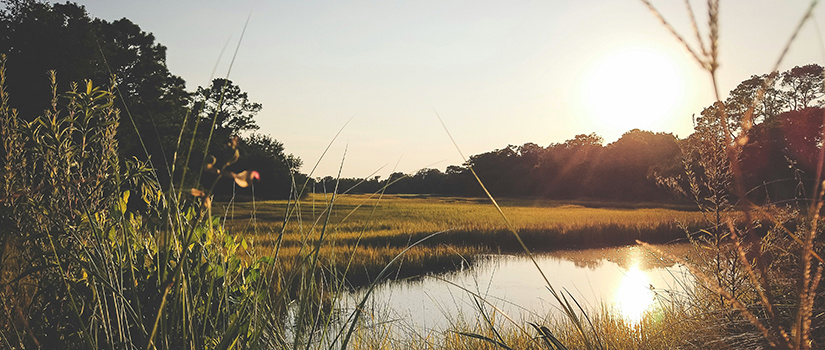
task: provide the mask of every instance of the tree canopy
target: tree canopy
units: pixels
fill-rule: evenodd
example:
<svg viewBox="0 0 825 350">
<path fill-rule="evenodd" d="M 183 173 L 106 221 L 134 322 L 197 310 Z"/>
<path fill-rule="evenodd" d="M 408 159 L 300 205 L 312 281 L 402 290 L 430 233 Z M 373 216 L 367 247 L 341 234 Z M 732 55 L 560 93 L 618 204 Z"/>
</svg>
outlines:
<svg viewBox="0 0 825 350">
<path fill-rule="evenodd" d="M 111 22 L 90 17 L 84 7 L 74 3 L 56 4 L 41 3 L 31 0 L 3 0 L 5 7 L 0 13 L 0 51 L 7 54 L 7 88 L 16 109 L 24 120 L 32 120 L 46 110 L 52 93 L 47 72 L 56 70 L 59 89 L 67 89 L 74 83 L 80 84 L 88 78 L 96 85 L 107 85 L 113 78 L 117 91 L 117 106 L 128 120 L 124 120 L 118 130 L 121 155 L 145 157 L 147 152 L 157 161 L 169 156 L 162 152 L 174 144 L 179 126 L 189 99 L 183 79 L 170 73 L 166 65 L 166 47 L 156 42 L 153 35 L 144 31 L 137 25 L 125 18 Z M 143 150 L 138 134 L 146 141 L 147 151 Z"/>
<path fill-rule="evenodd" d="M 208 87 L 198 87 L 193 95 L 192 110 L 196 112 L 204 126 L 210 127 L 214 126 L 214 137 L 221 140 L 227 139 L 232 135 L 259 129 L 254 119 L 256 115 L 262 108 L 261 104 L 249 100 L 247 92 L 242 91 L 240 87 L 230 80 L 223 78 L 215 78 Z"/>
<path fill-rule="evenodd" d="M 91 17 L 83 6 L 74 3 L 52 4 L 29 0 L 0 0 L 4 6 L 0 10 L 0 52 L 7 56 L 6 88 L 16 109 L 23 120 L 31 121 L 48 109 L 53 92 L 48 72 L 56 71 L 58 92 L 89 80 L 95 85 L 113 84 L 116 94 L 115 105 L 120 112 L 121 121 L 117 130 L 117 138 L 121 157 L 128 158 L 150 159 L 162 184 L 168 184 L 170 179 L 191 181 L 199 171 L 188 172 L 188 178 L 182 180 L 178 173 L 171 177 L 174 161 L 178 168 L 200 169 L 205 152 L 216 153 L 232 136 L 258 130 L 254 118 L 262 108 L 261 104 L 249 100 L 248 94 L 230 80 L 223 78 L 215 79 L 208 87 L 198 87 L 194 93 L 187 92 L 183 79 L 171 73 L 166 64 L 166 47 L 155 41 L 155 37 L 126 18 L 110 21 Z M 280 143 L 268 137 L 252 136 L 246 146 L 250 154 L 269 157 L 269 161 L 254 163 L 261 165 L 289 160 L 293 164 L 301 164 L 295 156 L 283 156 L 283 152 L 272 152 L 272 145 Z M 277 193 L 289 193 L 290 181 L 279 184 L 288 188 Z M 297 171 L 296 167 L 287 167 L 288 171 Z"/>
</svg>

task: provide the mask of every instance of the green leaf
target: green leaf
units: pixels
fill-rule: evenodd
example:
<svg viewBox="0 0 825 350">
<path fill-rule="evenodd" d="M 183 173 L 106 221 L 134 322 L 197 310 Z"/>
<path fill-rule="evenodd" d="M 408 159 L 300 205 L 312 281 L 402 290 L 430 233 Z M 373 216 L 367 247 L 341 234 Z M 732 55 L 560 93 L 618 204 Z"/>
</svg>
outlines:
<svg viewBox="0 0 825 350">
<path fill-rule="evenodd" d="M 119 203 L 119 207 L 120 213 L 122 216 L 124 214 L 127 208 L 127 205 L 130 194 L 130 190 L 127 190 L 123 192 L 122 197 Z"/>
</svg>

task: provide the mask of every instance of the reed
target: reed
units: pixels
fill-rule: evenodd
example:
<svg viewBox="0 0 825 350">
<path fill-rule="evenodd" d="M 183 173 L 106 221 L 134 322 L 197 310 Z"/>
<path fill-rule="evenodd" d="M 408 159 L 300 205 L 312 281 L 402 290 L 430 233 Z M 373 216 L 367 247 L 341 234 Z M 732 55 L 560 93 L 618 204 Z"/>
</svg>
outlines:
<svg viewBox="0 0 825 350">
<path fill-rule="evenodd" d="M 738 347 L 768 346 L 781 349 L 808 349 L 821 346 L 825 339 L 814 330 L 823 326 L 816 316 L 823 308 L 820 283 L 824 261 L 821 257 L 822 245 L 819 235 L 821 224 L 820 214 L 823 202 L 822 169 L 825 152 L 819 145 L 818 163 L 811 196 L 795 203 L 759 206 L 748 200 L 739 154 L 748 141 L 748 132 L 754 125 L 754 110 L 778 75 L 778 68 L 803 25 L 811 18 L 818 1 L 812 1 L 775 63 L 773 69 L 756 92 L 755 97 L 739 121 L 729 118 L 728 108 L 721 99 L 717 81 L 719 42 L 719 1 L 709 1 L 707 37 L 701 35 L 690 4 L 686 2 L 696 40 L 692 45 L 678 33 L 649 1 L 641 0 L 667 29 L 678 39 L 710 76 L 716 96 L 717 115 L 700 131 L 707 142 L 685 152 L 697 164 L 701 174 L 685 165 L 690 191 L 701 209 L 715 219 L 716 225 L 708 240 L 696 243 L 711 250 L 710 263 L 688 264 L 703 292 L 696 300 L 713 302 L 700 307 L 714 317 L 711 323 L 727 335 L 716 341 L 722 346 L 733 343 Z M 738 212 L 744 220 L 744 226 L 731 225 L 728 212 Z M 757 229 L 764 222 L 769 226 L 767 235 L 760 235 Z M 735 208 L 727 200 L 729 195 L 740 199 Z"/>
<path fill-rule="evenodd" d="M 120 114 L 113 106 L 114 95 L 111 87 L 99 88 L 88 82 L 84 87 L 73 86 L 68 93 L 60 96 L 54 83 L 52 108 L 32 123 L 23 123 L 8 105 L 9 98 L 1 87 L 4 158 L 3 184 L 4 234 L 3 260 L 4 340 L 15 347 L 76 348 L 105 348 L 123 346 L 147 348 L 226 348 L 235 341 L 256 342 L 259 335 L 243 331 L 251 325 L 266 322 L 254 315 L 264 305 L 260 303 L 261 280 L 257 278 L 263 261 L 243 262 L 233 254 L 245 242 L 233 239 L 206 219 L 205 206 L 194 202 L 178 203 L 161 191 L 147 165 L 137 161 L 121 162 L 117 157 L 115 134 Z M 3 83 L 4 66 L 0 63 L 0 87 Z M 67 98 L 65 104 L 58 101 L 59 96 Z"/>
</svg>

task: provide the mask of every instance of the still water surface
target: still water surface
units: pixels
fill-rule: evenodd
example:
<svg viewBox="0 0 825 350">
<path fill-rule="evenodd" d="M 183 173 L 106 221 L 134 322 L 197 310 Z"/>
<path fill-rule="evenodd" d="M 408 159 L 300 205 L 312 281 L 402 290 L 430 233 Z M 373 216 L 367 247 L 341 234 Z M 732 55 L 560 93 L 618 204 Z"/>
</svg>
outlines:
<svg viewBox="0 0 825 350">
<path fill-rule="evenodd" d="M 561 316 L 558 302 L 554 299 L 533 262 L 527 256 L 511 255 L 489 255 L 458 271 L 411 280 L 389 282 L 377 287 L 367 307 L 368 317 L 377 322 L 392 322 L 395 329 L 403 329 L 421 334 L 442 331 L 457 323 L 475 325 L 480 316 L 479 305 L 471 292 L 482 297 L 487 301 L 479 303 L 489 312 L 493 310 L 490 304 L 522 326 L 529 321 L 540 321 Z M 656 309 L 658 297 L 670 297 L 674 293 L 682 293 L 691 280 L 685 267 L 638 246 L 557 252 L 536 255 L 536 261 L 556 290 L 569 292 L 587 311 L 606 307 L 617 311 L 630 322 L 638 322 L 644 312 Z M 689 254 L 689 245 L 658 246 L 676 257 Z M 350 295 L 348 306 L 363 295 L 363 291 Z M 496 319 L 503 321 L 500 315 Z"/>
</svg>

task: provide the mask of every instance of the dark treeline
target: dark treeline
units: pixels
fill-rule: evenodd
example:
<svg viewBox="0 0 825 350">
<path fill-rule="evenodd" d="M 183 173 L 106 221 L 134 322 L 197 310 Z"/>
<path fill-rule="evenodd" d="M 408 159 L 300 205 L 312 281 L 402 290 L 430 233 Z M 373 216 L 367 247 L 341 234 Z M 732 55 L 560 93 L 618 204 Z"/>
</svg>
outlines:
<svg viewBox="0 0 825 350">
<path fill-rule="evenodd" d="M 120 113 L 117 137 L 120 156 L 126 160 L 134 159 L 151 164 L 161 184 L 168 188 L 172 184 L 179 188 L 210 187 L 214 179 L 203 175 L 200 169 L 215 156 L 219 162 L 232 147 L 226 147 L 234 136 L 239 136 L 240 157 L 233 167 L 257 170 L 261 177 L 254 196 L 267 199 L 289 196 L 293 176 L 298 176 L 297 183 L 303 183 L 306 177 L 297 172 L 301 164 L 300 159 L 285 152 L 282 144 L 272 137 L 253 133 L 258 127 L 254 118 L 262 108 L 261 104 L 250 101 L 247 93 L 229 79 L 217 78 L 208 84 L 188 92 L 183 79 L 169 71 L 166 64 L 166 47 L 156 42 L 154 37 L 126 18 L 110 21 L 91 17 L 83 6 L 73 3 L 51 4 L 34 0 L 2 0 L 0 8 L 0 53 L 7 57 L 6 88 L 11 97 L 11 105 L 22 120 L 32 121 L 49 109 L 61 109 L 65 97 L 58 95 L 54 106 L 50 103 L 54 91 L 66 91 L 75 86 L 80 90 L 85 89 L 87 80 L 94 86 L 106 87 L 113 86 L 116 93 L 115 105 Z M 221 178 L 213 193 L 224 198 L 233 194 L 252 195 L 251 188 L 236 188 L 230 178 Z"/>
<path fill-rule="evenodd" d="M 529 196 L 567 199 L 590 198 L 617 200 L 662 200 L 672 197 L 669 191 L 657 185 L 651 177 L 663 167 L 673 167 L 678 164 L 680 152 L 677 139 L 671 134 L 649 132 L 635 129 L 626 133 L 617 141 L 604 146 L 602 138 L 594 134 L 577 136 L 572 139 L 545 147 L 530 143 L 519 146 L 510 145 L 501 149 L 473 156 L 462 166 L 449 166 L 444 173 L 437 169 L 423 169 L 411 175 L 395 172 L 390 177 L 386 193 L 413 194 L 434 194 L 468 196 L 483 196 L 483 191 L 470 171 L 471 166 L 493 196 Z M 379 191 L 388 181 L 377 177 L 369 179 L 342 179 L 339 188 L 356 193 L 367 193 Z M 335 178 L 327 177 L 317 182 L 316 191 L 331 191 L 335 183 Z"/>
<path fill-rule="evenodd" d="M 750 77 L 730 92 L 728 99 L 705 108 L 698 117 L 694 117 L 694 133 L 681 140 L 668 133 L 656 133 L 635 129 L 627 132 L 616 141 L 605 145 L 601 137 L 593 133 L 577 135 L 571 139 L 543 147 L 534 143 L 507 147 L 472 156 L 465 164 L 449 166 L 444 172 L 437 169 L 423 169 L 413 174 L 393 173 L 388 180 L 377 177 L 366 179 L 340 179 L 339 190 L 354 193 L 379 192 L 387 183 L 386 193 L 479 196 L 485 194 L 471 172 L 471 167 L 494 196 L 522 196 L 561 199 L 588 199 L 630 201 L 671 201 L 675 199 L 674 192 L 683 194 L 682 199 L 708 196 L 702 189 L 691 190 L 688 172 L 704 181 L 720 181 L 722 189 L 730 185 L 730 176 L 723 144 L 727 142 L 741 142 L 744 146 L 738 155 L 741 165 L 740 174 L 752 200 L 757 202 L 778 201 L 804 197 L 806 191 L 810 191 L 818 166 L 816 159 L 823 146 L 823 67 L 813 64 L 794 68 L 786 72 Z M 336 179 L 327 177 L 316 181 L 316 192 L 332 191 Z M 722 117 L 727 117 L 728 130 L 720 122 Z M 745 137 L 736 139 L 745 127 Z M 728 174 L 714 175 L 711 171 L 721 171 Z"/>
</svg>

